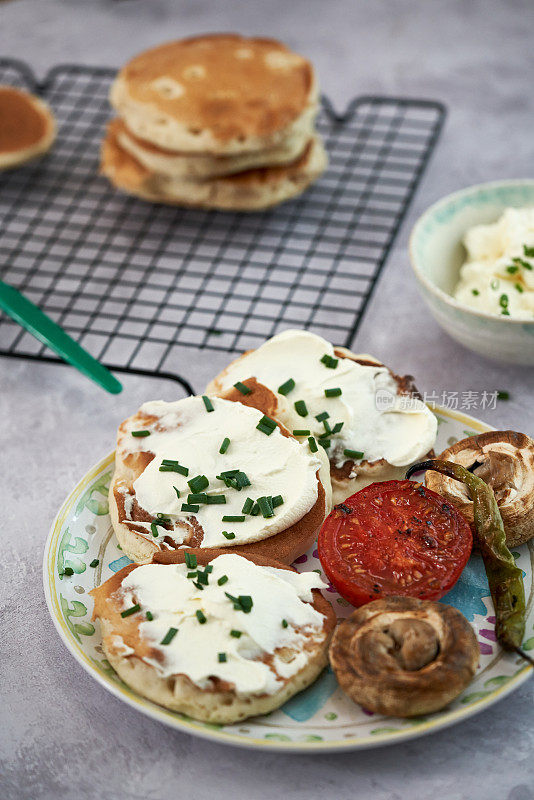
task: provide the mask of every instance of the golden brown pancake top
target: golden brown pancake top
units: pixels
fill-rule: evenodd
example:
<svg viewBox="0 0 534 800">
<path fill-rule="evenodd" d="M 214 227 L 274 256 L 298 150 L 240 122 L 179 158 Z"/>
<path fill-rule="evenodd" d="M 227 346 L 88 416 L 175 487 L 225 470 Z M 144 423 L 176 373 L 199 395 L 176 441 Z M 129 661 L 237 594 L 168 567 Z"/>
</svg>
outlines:
<svg viewBox="0 0 534 800">
<path fill-rule="evenodd" d="M 27 149 L 34 146 L 47 134 L 49 123 L 45 114 L 34 104 L 32 95 L 19 89 L 7 86 L 0 86 L 0 153 L 11 153 Z"/>
</svg>

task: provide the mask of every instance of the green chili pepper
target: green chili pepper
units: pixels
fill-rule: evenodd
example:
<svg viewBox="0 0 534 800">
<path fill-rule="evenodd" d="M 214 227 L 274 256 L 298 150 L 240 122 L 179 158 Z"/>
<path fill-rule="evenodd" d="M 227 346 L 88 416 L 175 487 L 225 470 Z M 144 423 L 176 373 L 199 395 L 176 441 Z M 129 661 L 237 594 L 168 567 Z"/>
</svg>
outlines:
<svg viewBox="0 0 534 800">
<path fill-rule="evenodd" d="M 461 482 L 466 485 L 473 503 L 474 523 L 495 610 L 496 620 L 495 630 L 497 639 L 505 650 L 518 650 L 521 646 L 524 634 L 526 607 L 522 571 L 515 565 L 515 561 L 506 544 L 505 533 L 501 515 L 492 489 L 483 480 L 460 465 L 449 461 L 429 460 L 411 466 L 406 473 L 407 480 L 413 473 L 423 470 L 431 469 Z"/>
</svg>

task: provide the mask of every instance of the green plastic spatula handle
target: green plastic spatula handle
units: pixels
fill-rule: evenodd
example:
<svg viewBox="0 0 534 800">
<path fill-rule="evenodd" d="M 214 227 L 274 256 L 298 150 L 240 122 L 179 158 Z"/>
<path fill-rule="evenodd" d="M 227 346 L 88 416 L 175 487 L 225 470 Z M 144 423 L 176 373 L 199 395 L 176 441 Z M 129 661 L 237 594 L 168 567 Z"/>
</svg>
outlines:
<svg viewBox="0 0 534 800">
<path fill-rule="evenodd" d="M 0 308 L 39 340 L 50 347 L 63 359 L 110 393 L 116 394 L 122 392 L 122 385 L 111 373 L 108 369 L 101 364 L 68 335 L 65 331 L 32 302 L 17 290 L 4 282 L 0 281 Z"/>
</svg>

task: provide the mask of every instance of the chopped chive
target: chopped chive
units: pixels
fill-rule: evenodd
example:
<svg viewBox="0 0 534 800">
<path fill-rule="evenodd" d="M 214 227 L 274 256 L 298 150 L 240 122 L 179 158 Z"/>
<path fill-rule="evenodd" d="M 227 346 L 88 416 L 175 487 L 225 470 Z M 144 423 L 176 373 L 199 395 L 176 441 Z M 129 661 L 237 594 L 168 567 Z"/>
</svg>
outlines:
<svg viewBox="0 0 534 800">
<path fill-rule="evenodd" d="M 504 309 L 501 311 L 501 315 L 503 315 L 510 316 L 510 311 L 508 309 Z"/>
<path fill-rule="evenodd" d="M 350 449 L 344 449 L 343 453 L 346 457 L 351 458 L 355 460 L 359 460 L 363 458 L 364 454 L 362 451 L 358 451 Z"/>
<path fill-rule="evenodd" d="M 242 508 L 242 513 L 245 514 L 250 514 L 254 504 L 254 502 L 250 497 L 246 499 L 244 504 Z"/>
<path fill-rule="evenodd" d="M 501 390 L 497 392 L 497 399 L 502 400 L 509 400 L 510 398 L 510 393 L 507 391 Z"/>
<path fill-rule="evenodd" d="M 235 534 L 234 532 L 222 531 L 222 534 L 226 539 L 231 540 L 235 539 Z"/>
<path fill-rule="evenodd" d="M 206 585 L 208 585 L 209 581 L 208 573 L 204 572 L 202 572 L 199 570 L 197 574 L 197 579 L 199 584 Z"/>
<path fill-rule="evenodd" d="M 206 476 L 202 475 L 198 475 L 187 481 L 189 487 L 192 492 L 201 492 L 209 486 L 209 481 Z"/>
<path fill-rule="evenodd" d="M 332 434 L 336 434 L 340 432 L 343 427 L 344 423 L 345 422 L 339 422 L 335 424 L 331 431 Z"/>
<path fill-rule="evenodd" d="M 226 515 L 222 517 L 222 521 L 225 522 L 241 522 L 245 521 L 245 516 L 243 515 Z"/>
<path fill-rule="evenodd" d="M 145 616 L 148 621 L 153 621 L 153 614 L 149 611 L 147 611 Z"/>
<path fill-rule="evenodd" d="M 303 429 L 297 429 L 292 432 L 294 436 L 309 436 L 311 432 L 309 431 L 311 430 Z"/>
<path fill-rule="evenodd" d="M 206 617 L 200 609 L 196 610 L 196 616 L 200 624 L 204 624 L 207 620 Z"/>
<path fill-rule="evenodd" d="M 149 436 L 151 432 L 147 430 L 139 430 L 135 431 L 132 431 L 131 434 L 134 437 L 145 437 Z"/>
<path fill-rule="evenodd" d="M 514 263 L 528 270 L 532 270 L 533 269 L 531 265 L 526 261 L 524 259 L 517 257 L 515 257 L 511 259 Z"/>
<path fill-rule="evenodd" d="M 323 435 L 328 435 L 332 433 L 332 430 L 328 421 L 324 419 L 323 423 L 325 431 Z"/>
<path fill-rule="evenodd" d="M 300 417 L 305 417 L 308 415 L 308 411 L 305 403 L 303 400 L 299 400 L 294 403 L 294 407 Z"/>
<path fill-rule="evenodd" d="M 65 576 L 69 577 L 73 575 L 74 573 L 74 569 L 70 567 L 65 567 L 62 574 Z"/>
<path fill-rule="evenodd" d="M 288 627 L 288 623 L 286 619 L 282 619 L 282 626 L 283 628 L 287 628 Z"/>
<path fill-rule="evenodd" d="M 240 595 L 236 597 L 232 595 L 227 592 L 224 593 L 230 601 L 233 602 L 235 610 L 240 610 L 247 614 L 251 611 L 253 604 L 253 599 L 249 596 Z"/>
<path fill-rule="evenodd" d="M 179 465 L 177 461 L 175 462 L 168 460 L 163 460 L 159 468 L 159 472 L 175 472 L 188 477 L 189 472 L 189 468 Z"/>
<path fill-rule="evenodd" d="M 234 469 L 228 470 L 221 472 L 221 476 L 217 476 L 218 478 L 220 477 L 225 478 L 235 476 L 239 471 L 239 469 Z"/>
<path fill-rule="evenodd" d="M 320 438 L 318 442 L 318 444 L 324 448 L 325 450 L 329 448 L 331 445 L 331 440 L 329 439 L 324 438 Z"/>
<path fill-rule="evenodd" d="M 190 569 L 195 569 L 197 566 L 197 557 L 194 553 L 186 552 L 185 555 L 185 562 L 186 566 Z"/>
<path fill-rule="evenodd" d="M 174 487 L 173 485 L 173 489 L 175 490 L 176 495 L 179 500 L 180 497 L 180 492 L 175 485 Z"/>
<path fill-rule="evenodd" d="M 269 518 L 274 516 L 274 511 L 271 503 L 268 497 L 264 496 L 258 498 L 257 502 L 260 508 L 261 513 L 264 518 Z"/>
<path fill-rule="evenodd" d="M 323 411 L 315 417 L 317 421 L 322 422 L 326 419 L 328 419 L 330 415 L 327 411 Z"/>
<path fill-rule="evenodd" d="M 269 435 L 274 431 L 277 426 L 277 423 L 269 417 L 264 415 L 256 427 L 259 430 L 267 435 Z"/>
<path fill-rule="evenodd" d="M 278 495 L 271 498 L 271 502 L 274 509 L 275 508 L 283 504 L 284 501 L 282 495 Z"/>
<path fill-rule="evenodd" d="M 509 299 L 507 294 L 503 293 L 500 297 L 499 299 L 499 303 L 502 308 L 507 308 L 509 303 Z"/>
<path fill-rule="evenodd" d="M 480 293 L 478 289 L 474 288 L 476 289 L 472 289 L 472 294 L 475 296 L 479 296 Z"/>
<path fill-rule="evenodd" d="M 234 388 L 236 388 L 241 394 L 246 395 L 247 395 L 253 392 L 250 388 L 240 381 L 239 381 L 234 384 Z"/>
<path fill-rule="evenodd" d="M 316 441 L 314 437 L 310 436 L 308 439 L 309 448 L 312 453 L 314 453 L 318 451 L 318 446 Z"/>
<path fill-rule="evenodd" d="M 326 398 L 341 396 L 342 392 L 341 388 L 337 387 L 333 388 L 325 389 L 324 393 Z"/>
<path fill-rule="evenodd" d="M 203 403 L 204 401 L 205 408 L 208 413 L 214 411 L 214 407 L 209 397 L 208 397 L 204 395 L 202 397 Z"/>
<path fill-rule="evenodd" d="M 96 568 L 97 567 L 99 563 L 99 559 L 96 559 L 96 558 L 91 561 L 89 566 L 92 568 Z"/>
<path fill-rule="evenodd" d="M 337 367 L 338 363 L 339 360 L 327 354 L 326 354 L 319 360 L 328 368 L 334 369 Z"/>
<path fill-rule="evenodd" d="M 243 632 L 235 629 L 233 629 L 230 631 L 230 635 L 235 638 L 240 638 Z"/>
<path fill-rule="evenodd" d="M 125 618 L 139 611 L 140 611 L 140 606 L 138 603 L 122 612 L 121 613 L 121 618 Z"/>
<path fill-rule="evenodd" d="M 253 507 L 250 513 L 251 513 L 252 516 L 256 516 L 260 513 L 260 509 L 258 503 L 256 502 Z"/>
<path fill-rule="evenodd" d="M 193 585 L 199 590 L 202 591 L 204 590 L 204 586 L 200 583 L 197 581 L 193 581 Z"/>
<path fill-rule="evenodd" d="M 226 496 L 222 494 L 219 494 L 215 495 L 207 495 L 207 498 L 205 502 L 207 504 L 226 504 Z"/>
<path fill-rule="evenodd" d="M 525 256 L 530 258 L 534 258 L 534 246 L 529 246 L 524 244 L 523 247 L 523 251 Z M 530 265 L 529 266 L 531 269 Z"/>
<path fill-rule="evenodd" d="M 186 576 L 188 579 L 192 579 L 197 578 L 198 572 L 196 571 L 190 571 L 192 572 L 188 572 Z"/>
<path fill-rule="evenodd" d="M 227 657 L 226 653 L 222 652 L 219 652 L 218 655 L 218 662 L 223 663 L 227 661 Z"/>
<path fill-rule="evenodd" d="M 291 378 L 290 378 L 278 387 L 278 392 L 285 396 L 291 392 L 295 387 L 295 381 Z"/>
<path fill-rule="evenodd" d="M 208 494 L 204 493 L 197 493 L 195 494 L 189 494 L 187 498 L 187 504 L 203 504 L 207 503 Z"/>
<path fill-rule="evenodd" d="M 521 284 L 517 283 L 515 283 L 514 286 L 516 290 L 520 293 L 523 293 L 524 291 L 524 290 Z"/>
<path fill-rule="evenodd" d="M 205 570 L 203 570 L 207 573 L 211 573 L 213 570 L 213 565 L 210 563 L 205 566 Z"/>
<path fill-rule="evenodd" d="M 151 531 L 152 534 L 155 538 L 159 536 L 159 532 L 157 527 L 157 523 L 156 522 L 152 522 L 150 525 Z"/>
<path fill-rule="evenodd" d="M 173 627 L 170 627 L 160 644 L 163 645 L 169 645 L 176 635 L 178 631 L 178 629 Z"/>
<path fill-rule="evenodd" d="M 519 270 L 519 266 L 517 265 L 506 266 L 506 271 L 510 274 L 514 274 L 518 272 Z"/>
<path fill-rule="evenodd" d="M 217 580 L 217 584 L 220 586 L 225 584 L 228 580 L 228 576 L 224 575 Z"/>
<path fill-rule="evenodd" d="M 227 451 L 230 444 L 230 439 L 227 437 L 225 437 L 220 447 L 219 452 L 221 454 L 225 454 Z"/>
<path fill-rule="evenodd" d="M 195 504 L 182 503 L 181 510 L 181 511 L 193 513 L 197 513 L 199 511 L 200 507 L 199 505 Z"/>
</svg>

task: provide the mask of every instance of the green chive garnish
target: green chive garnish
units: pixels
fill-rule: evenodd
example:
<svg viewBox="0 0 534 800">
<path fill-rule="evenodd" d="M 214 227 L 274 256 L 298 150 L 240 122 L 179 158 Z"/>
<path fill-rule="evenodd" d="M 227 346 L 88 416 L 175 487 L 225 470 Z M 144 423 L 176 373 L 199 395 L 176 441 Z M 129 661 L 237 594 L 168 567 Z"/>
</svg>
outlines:
<svg viewBox="0 0 534 800">
<path fill-rule="evenodd" d="M 219 452 L 221 454 L 225 454 L 227 451 L 230 444 L 230 439 L 227 437 L 225 437 L 220 447 Z"/>
<path fill-rule="evenodd" d="M 524 291 L 524 290 L 521 284 L 517 283 L 515 283 L 514 286 L 516 290 L 520 293 L 523 293 Z"/>
<path fill-rule="evenodd" d="M 309 448 L 312 453 L 314 453 L 318 451 L 318 446 L 316 441 L 314 437 L 310 436 L 308 439 Z"/>
<path fill-rule="evenodd" d="M 222 517 L 222 521 L 225 522 L 241 522 L 245 521 L 245 516 L 243 515 L 226 515 Z"/>
<path fill-rule="evenodd" d="M 74 572 L 73 568 L 69 567 L 65 567 L 64 572 L 63 570 L 63 575 L 69 577 L 73 575 L 74 573 Z"/>
<path fill-rule="evenodd" d="M 180 497 L 180 492 L 175 485 L 174 487 L 173 485 L 173 489 L 175 490 L 176 495 L 179 500 Z"/>
<path fill-rule="evenodd" d="M 140 430 L 136 431 L 132 431 L 131 434 L 134 437 L 145 437 L 149 436 L 151 432 L 147 430 Z"/>
<path fill-rule="evenodd" d="M 218 655 L 218 662 L 223 663 L 227 661 L 227 657 L 226 653 L 222 652 L 219 652 Z"/>
<path fill-rule="evenodd" d="M 331 444 L 331 440 L 329 439 L 324 438 L 320 438 L 318 442 L 318 444 L 324 448 L 325 450 L 329 448 Z"/>
<path fill-rule="evenodd" d="M 196 579 L 198 575 L 198 572 L 196 571 L 190 571 L 192 572 L 188 572 L 186 576 L 188 580 L 189 579 Z"/>
<path fill-rule="evenodd" d="M 297 412 L 301 417 L 305 417 L 308 415 L 308 411 L 305 403 L 303 400 L 299 400 L 294 403 L 294 407 Z"/>
<path fill-rule="evenodd" d="M 193 581 L 193 585 L 199 590 L 202 591 L 204 590 L 204 586 L 201 583 Z"/>
<path fill-rule="evenodd" d="M 121 618 L 125 618 L 141 610 L 139 609 L 141 608 L 139 604 L 136 604 L 122 612 L 121 613 Z"/>
<path fill-rule="evenodd" d="M 198 493 L 196 494 L 189 494 L 187 498 L 187 504 L 203 504 L 207 503 L 208 494 L 204 493 Z"/>
<path fill-rule="evenodd" d="M 159 536 L 159 532 L 157 527 L 157 523 L 156 522 L 152 522 L 150 525 L 151 530 L 153 537 L 157 537 Z"/>
<path fill-rule="evenodd" d="M 203 570 L 207 573 L 211 573 L 213 570 L 213 565 L 210 563 L 205 566 L 205 570 Z"/>
<path fill-rule="evenodd" d="M 350 449 L 344 449 L 344 455 L 349 458 L 356 460 L 359 460 L 363 458 L 364 454 L 362 451 L 358 451 Z"/>
<path fill-rule="evenodd" d="M 267 435 L 271 435 L 277 426 L 276 422 L 270 418 L 264 415 L 256 427 L 260 431 Z"/>
<path fill-rule="evenodd" d="M 503 293 L 500 297 L 499 299 L 499 303 L 501 307 L 506 309 L 507 308 L 509 303 L 509 299 L 507 294 Z"/>
<path fill-rule="evenodd" d="M 147 611 L 145 616 L 148 621 L 153 621 L 153 614 L 149 611 Z"/>
<path fill-rule="evenodd" d="M 528 270 L 532 270 L 533 269 L 531 265 L 526 261 L 524 259 L 517 257 L 515 257 L 511 259 L 514 263 Z"/>
<path fill-rule="evenodd" d="M 99 559 L 93 559 L 90 563 L 90 565 L 88 565 L 92 568 L 96 568 L 97 567 L 99 563 Z"/>
<path fill-rule="evenodd" d="M 218 579 L 217 584 L 220 586 L 225 584 L 228 580 L 228 576 L 224 575 Z"/>
<path fill-rule="evenodd" d="M 285 396 L 293 390 L 295 386 L 295 381 L 291 378 L 290 378 L 278 387 L 278 392 Z"/>
<path fill-rule="evenodd" d="M 258 498 L 257 502 L 263 517 L 268 518 L 274 516 L 274 511 L 271 503 L 269 497 L 263 496 Z"/>
<path fill-rule="evenodd" d="M 199 505 L 194 504 L 182 503 L 181 510 L 181 511 L 193 513 L 197 513 L 199 511 L 200 507 Z"/>
<path fill-rule="evenodd" d="M 336 434 L 340 432 L 343 427 L 344 423 L 343 422 L 339 422 L 335 424 L 331 431 L 332 434 Z"/>
<path fill-rule="evenodd" d="M 227 539 L 230 540 L 235 539 L 235 533 L 233 532 L 222 531 L 222 535 Z"/>
<path fill-rule="evenodd" d="M 168 645 L 173 639 L 177 633 L 179 629 L 172 627 L 170 627 L 160 644 L 163 645 Z"/>
<path fill-rule="evenodd" d="M 514 274 L 518 272 L 519 270 L 519 266 L 517 265 L 506 266 L 506 271 L 510 274 Z"/>
<path fill-rule="evenodd" d="M 190 569 L 195 569 L 197 566 L 197 557 L 194 553 L 186 552 L 184 558 L 185 556 L 185 562 L 186 566 Z"/>
<path fill-rule="evenodd" d="M 202 398 L 203 401 L 207 412 L 211 412 L 215 410 L 212 403 L 209 397 L 203 395 Z"/>
<path fill-rule="evenodd" d="M 253 507 L 250 513 L 251 513 L 252 516 L 256 516 L 260 513 L 260 509 L 258 503 L 256 502 Z"/>
<path fill-rule="evenodd" d="M 207 620 L 205 616 L 202 611 L 199 608 L 196 612 L 196 616 L 200 624 L 204 624 Z"/>
<path fill-rule="evenodd" d="M 531 247 L 526 245 L 523 245 L 523 251 L 525 256 L 530 258 L 534 258 L 534 246 Z M 531 269 L 530 265 L 529 266 Z"/>
<path fill-rule="evenodd" d="M 245 514 L 250 514 L 254 504 L 254 502 L 250 497 L 246 499 L 244 504 L 242 508 L 242 513 Z"/>
<path fill-rule="evenodd" d="M 322 422 L 324 422 L 324 420 L 328 419 L 330 415 L 327 411 L 323 411 L 315 417 L 317 421 Z"/>
<path fill-rule="evenodd" d="M 271 503 L 273 507 L 274 508 L 275 508 L 283 504 L 283 498 L 280 494 L 271 498 Z"/>
<path fill-rule="evenodd" d="M 160 472 L 175 472 L 185 476 L 189 475 L 189 468 L 179 465 L 178 461 L 168 460 L 170 459 L 163 459 L 159 469 Z"/>
<path fill-rule="evenodd" d="M 226 496 L 222 494 L 217 494 L 219 495 L 207 495 L 207 498 L 205 502 L 207 504 L 226 504 Z"/>
<path fill-rule="evenodd" d="M 325 389 L 324 393 L 326 398 L 341 396 L 342 392 L 341 388 L 337 387 L 335 388 Z"/>
<path fill-rule="evenodd" d="M 249 596 L 245 596 L 241 595 L 236 597 L 225 591 L 225 594 L 229 600 L 233 602 L 235 610 L 240 610 L 248 614 L 251 610 L 253 605 L 253 599 Z"/>
<path fill-rule="evenodd" d="M 334 369 L 337 367 L 338 363 L 338 359 L 331 356 L 327 354 L 326 354 L 319 360 L 328 368 Z"/>
<path fill-rule="evenodd" d="M 286 619 L 282 619 L 282 626 L 283 628 L 287 628 L 288 627 L 288 623 Z"/>
<path fill-rule="evenodd" d="M 242 632 L 238 630 L 234 629 L 233 628 L 230 632 L 230 635 L 235 638 L 240 638 L 242 634 Z"/>
<path fill-rule="evenodd" d="M 311 430 L 303 429 L 297 429 L 292 432 L 294 436 L 309 436 L 311 432 L 309 431 Z"/>
<path fill-rule="evenodd" d="M 197 493 L 202 491 L 209 486 L 209 481 L 205 475 L 199 475 L 187 481 L 188 485 L 190 488 L 191 492 Z"/>
<path fill-rule="evenodd" d="M 207 571 L 202 572 L 199 570 L 197 574 L 197 579 L 199 584 L 206 585 L 208 585 L 209 580 Z"/>
<path fill-rule="evenodd" d="M 472 289 L 472 294 L 475 296 L 479 296 L 480 293 L 478 289 Z"/>
<path fill-rule="evenodd" d="M 246 395 L 252 393 L 252 390 L 242 382 L 239 381 L 234 384 L 234 388 L 236 388 L 241 394 Z"/>
</svg>

